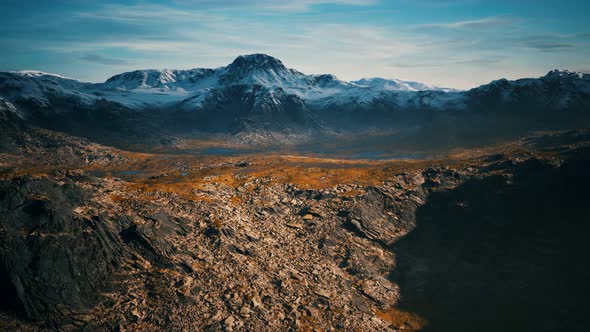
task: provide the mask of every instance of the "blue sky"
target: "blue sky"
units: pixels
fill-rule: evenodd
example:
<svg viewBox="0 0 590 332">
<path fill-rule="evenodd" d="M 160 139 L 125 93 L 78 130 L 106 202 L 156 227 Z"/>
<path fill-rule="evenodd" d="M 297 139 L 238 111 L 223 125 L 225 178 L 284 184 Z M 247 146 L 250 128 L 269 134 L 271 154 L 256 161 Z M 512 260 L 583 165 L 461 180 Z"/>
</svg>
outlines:
<svg viewBox="0 0 590 332">
<path fill-rule="evenodd" d="M 539 77 L 555 67 L 590 72 L 590 0 L 532 1 L 482 0 L 245 0 L 103 1 L 69 0 L 57 1 L 1 0 L 0 42 L 3 46 L 0 55 L 0 70 L 41 70 L 88 81 L 103 81 L 114 74 L 135 69 L 154 68 L 171 68 L 218 67 L 228 64 L 239 54 L 264 53 L 280 58 L 287 66 L 312 74 L 331 73 L 345 80 L 373 77 L 396 78 L 459 88 L 468 88 L 500 78 Z"/>
</svg>

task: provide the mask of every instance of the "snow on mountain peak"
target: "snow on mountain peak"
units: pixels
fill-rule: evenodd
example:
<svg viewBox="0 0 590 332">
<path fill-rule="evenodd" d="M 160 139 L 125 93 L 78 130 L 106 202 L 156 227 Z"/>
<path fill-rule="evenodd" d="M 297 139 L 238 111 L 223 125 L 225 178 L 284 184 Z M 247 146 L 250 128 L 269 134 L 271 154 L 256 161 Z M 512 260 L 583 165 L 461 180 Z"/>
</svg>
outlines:
<svg viewBox="0 0 590 332">
<path fill-rule="evenodd" d="M 33 70 L 21 70 L 19 71 L 9 71 L 9 74 L 10 73 L 25 77 L 51 77 L 70 80 L 74 80 L 74 79 L 66 77 L 56 74 L 39 71 Z"/>
<path fill-rule="evenodd" d="M 590 74 L 583 73 L 581 72 L 577 72 L 564 69 L 555 69 L 550 71 L 542 78 L 551 79 L 573 78 L 586 79 L 590 79 Z"/>
<path fill-rule="evenodd" d="M 174 89 L 179 87 L 176 85 L 193 84 L 212 75 L 215 70 L 198 68 L 187 70 L 178 70 L 164 69 L 160 70 L 154 69 L 132 71 L 113 76 L 104 83 L 108 87 L 129 90 L 151 88 L 157 88 Z"/>
<path fill-rule="evenodd" d="M 241 55 L 236 58 L 228 67 L 227 65 L 227 70 L 233 71 L 234 70 L 276 70 L 276 71 L 287 70 L 283 63 L 278 59 L 268 55 L 264 54 L 251 54 L 249 55 Z"/>
<path fill-rule="evenodd" d="M 396 79 L 392 79 L 390 80 L 382 78 L 364 78 L 357 81 L 350 82 L 361 87 L 366 87 L 382 91 L 444 91 L 448 92 L 452 91 L 456 91 L 455 89 L 443 88 L 418 82 L 405 81 Z"/>
<path fill-rule="evenodd" d="M 313 83 L 318 85 L 320 86 L 324 86 L 332 84 L 335 82 L 340 82 L 337 77 L 331 74 L 323 74 L 319 75 L 313 75 L 312 77 Z"/>
<path fill-rule="evenodd" d="M 226 84 L 258 84 L 266 86 L 282 86 L 289 85 L 295 81 L 305 76 L 305 75 L 293 69 L 287 69 L 281 61 L 273 57 L 263 54 L 239 55 L 231 64 L 224 68 L 219 78 L 219 82 Z"/>
<path fill-rule="evenodd" d="M 130 84 L 135 88 L 142 86 L 150 86 L 152 87 L 159 86 L 176 81 L 176 79 L 174 71 L 166 69 L 162 70 L 155 70 L 138 70 L 117 75 L 108 79 L 106 83 L 124 83 Z"/>
</svg>

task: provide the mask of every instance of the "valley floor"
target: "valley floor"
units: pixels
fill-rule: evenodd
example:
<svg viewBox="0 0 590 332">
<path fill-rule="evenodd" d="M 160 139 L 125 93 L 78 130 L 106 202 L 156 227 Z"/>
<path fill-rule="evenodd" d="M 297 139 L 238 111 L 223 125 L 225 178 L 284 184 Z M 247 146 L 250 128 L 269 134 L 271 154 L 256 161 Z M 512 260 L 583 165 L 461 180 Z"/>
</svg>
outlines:
<svg viewBox="0 0 590 332">
<path fill-rule="evenodd" d="M 415 156 L 386 156 L 385 160 L 362 155 L 347 159 L 310 154 L 252 153 L 198 155 L 165 151 L 131 152 L 89 144 L 76 151 L 51 150 L 41 158 L 37 151 L 0 154 L 0 292 L 0 331 L 42 330 L 195 331 L 585 331 L 588 325 L 590 267 L 590 248 L 584 244 L 589 235 L 590 131 L 549 133 L 483 148 L 456 150 L 422 159 Z"/>
</svg>

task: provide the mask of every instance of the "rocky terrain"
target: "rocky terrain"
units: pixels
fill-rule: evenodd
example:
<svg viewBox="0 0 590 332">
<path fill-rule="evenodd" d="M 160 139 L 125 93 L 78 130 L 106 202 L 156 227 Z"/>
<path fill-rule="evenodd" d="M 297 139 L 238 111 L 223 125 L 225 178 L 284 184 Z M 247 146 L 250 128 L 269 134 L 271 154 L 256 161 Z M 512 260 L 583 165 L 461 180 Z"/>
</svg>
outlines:
<svg viewBox="0 0 590 332">
<path fill-rule="evenodd" d="M 383 161 L 330 159 L 276 154 L 247 154 L 232 157 L 161 153 L 132 153 L 91 144 L 80 150 L 73 143 L 62 144 L 76 153 L 49 152 L 40 163 L 36 151 L 4 150 L 0 186 L 0 324 L 2 331 L 62 330 L 67 331 L 433 331 L 585 331 L 588 325 L 588 289 L 590 249 L 584 244 L 590 230 L 587 220 L 590 158 L 588 130 L 541 134 L 527 139 L 474 149 L 456 150 L 434 158 Z M 102 155 L 100 162 L 88 162 L 88 155 Z"/>
</svg>

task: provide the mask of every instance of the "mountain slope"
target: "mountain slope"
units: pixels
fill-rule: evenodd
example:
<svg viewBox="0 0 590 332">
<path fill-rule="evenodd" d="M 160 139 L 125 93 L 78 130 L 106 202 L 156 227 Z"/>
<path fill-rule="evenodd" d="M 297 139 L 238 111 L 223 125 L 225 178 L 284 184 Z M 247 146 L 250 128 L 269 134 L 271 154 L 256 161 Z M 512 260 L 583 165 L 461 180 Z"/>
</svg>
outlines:
<svg viewBox="0 0 590 332">
<path fill-rule="evenodd" d="M 79 167 L 83 165 L 111 164 L 123 162 L 126 158 L 115 149 L 98 145 L 85 140 L 61 133 L 49 131 L 32 126 L 23 119 L 12 104 L 0 98 L 0 171 L 4 168 L 29 168 L 32 162 L 37 165 L 67 166 Z"/>
</svg>

